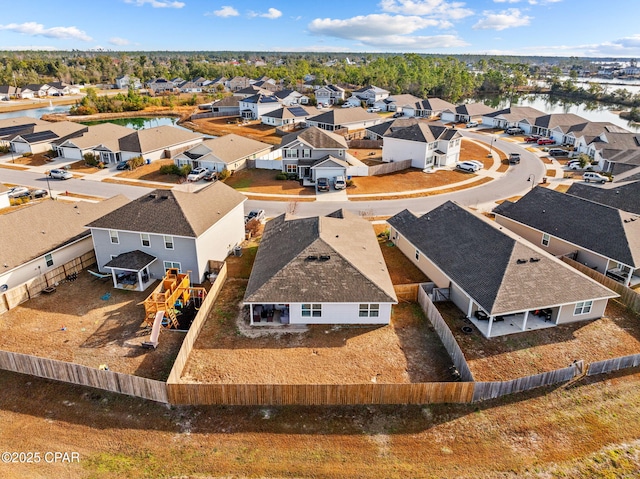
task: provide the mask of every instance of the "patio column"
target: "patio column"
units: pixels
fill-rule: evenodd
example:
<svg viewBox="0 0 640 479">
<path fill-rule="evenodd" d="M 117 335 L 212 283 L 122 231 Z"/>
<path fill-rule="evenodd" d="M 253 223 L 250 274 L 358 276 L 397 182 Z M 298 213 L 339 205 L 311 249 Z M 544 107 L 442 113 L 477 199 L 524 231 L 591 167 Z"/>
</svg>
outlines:
<svg viewBox="0 0 640 479">
<path fill-rule="evenodd" d="M 529 313 L 528 309 L 527 311 L 525 311 L 523 319 L 522 331 L 525 331 L 526 329 L 527 321 Z"/>
<path fill-rule="evenodd" d="M 138 286 L 137 290 L 142 291 L 144 290 L 144 286 L 142 280 L 142 272 L 141 270 L 136 273 L 137 275 L 137 282 Z"/>
<path fill-rule="evenodd" d="M 557 313 L 555 322 L 554 324 L 558 325 L 558 322 L 561 316 L 561 312 L 562 312 L 563 305 L 560 305 L 560 306 Z"/>
<path fill-rule="evenodd" d="M 113 283 L 113 287 L 116 288 L 117 286 L 117 274 L 114 269 L 111 269 Z"/>
<path fill-rule="evenodd" d="M 630 287 L 631 280 L 633 275 L 633 268 L 629 267 L 629 273 L 628 273 L 625 286 Z"/>
<path fill-rule="evenodd" d="M 488 338 L 491 337 L 491 333 L 493 322 L 493 316 L 490 316 L 489 319 L 489 323 L 487 332 L 487 336 Z"/>
<path fill-rule="evenodd" d="M 254 304 L 250 303 L 250 325 L 253 325 L 253 305 Z"/>
<path fill-rule="evenodd" d="M 471 318 L 473 306 L 473 302 L 471 298 L 469 296 L 469 301 L 468 305 L 467 316 L 469 318 Z"/>
</svg>

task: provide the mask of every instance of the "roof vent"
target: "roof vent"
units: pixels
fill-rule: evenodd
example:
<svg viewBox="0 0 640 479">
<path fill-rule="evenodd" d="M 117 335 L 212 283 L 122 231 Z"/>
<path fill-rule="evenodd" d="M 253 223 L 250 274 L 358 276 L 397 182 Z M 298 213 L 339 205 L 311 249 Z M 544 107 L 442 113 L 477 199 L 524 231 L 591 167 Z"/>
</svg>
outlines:
<svg viewBox="0 0 640 479">
<path fill-rule="evenodd" d="M 315 255 L 311 255 L 307 256 L 306 260 L 309 261 L 314 261 L 318 259 L 319 258 Z"/>
<path fill-rule="evenodd" d="M 157 194 L 155 193 L 151 193 L 150 195 L 149 193 L 149 198 L 155 199 L 156 197 L 157 199 Z"/>
<path fill-rule="evenodd" d="M 326 261 L 330 259 L 330 255 L 320 255 L 319 260 L 322 261 Z"/>
<path fill-rule="evenodd" d="M 164 200 L 164 199 L 168 199 L 169 197 L 169 195 L 167 194 L 162 194 L 160 198 Z"/>
<path fill-rule="evenodd" d="M 517 264 L 522 264 L 527 263 L 527 260 L 525 259 L 517 259 Z"/>
<path fill-rule="evenodd" d="M 541 260 L 539 259 L 541 258 L 531 257 L 529 261 L 533 263 L 533 262 L 537 262 Z"/>
</svg>

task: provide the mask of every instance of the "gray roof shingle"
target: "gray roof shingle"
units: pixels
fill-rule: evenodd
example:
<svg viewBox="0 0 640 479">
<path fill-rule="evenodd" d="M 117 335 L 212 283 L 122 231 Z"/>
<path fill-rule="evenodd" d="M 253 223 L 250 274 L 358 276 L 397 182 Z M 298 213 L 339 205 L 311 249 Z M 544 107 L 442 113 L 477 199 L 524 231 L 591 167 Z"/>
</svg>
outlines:
<svg viewBox="0 0 640 479">
<path fill-rule="evenodd" d="M 580 197 L 591 201 L 636 214 L 640 214 L 640 181 L 635 181 L 630 183 L 618 186 L 606 188 L 600 187 L 596 187 L 582 183 L 574 182 L 566 193 L 568 194 Z"/>
<path fill-rule="evenodd" d="M 391 280 L 373 229 L 367 221 L 346 212 L 335 212 L 327 216 L 297 219 L 282 215 L 267 223 L 245 294 L 245 302 L 289 303 L 296 302 L 342 303 L 346 302 L 393 303 L 397 301 Z"/>
<path fill-rule="evenodd" d="M 450 201 L 418 218 L 405 209 L 387 221 L 393 227 L 470 296 L 486 311 L 491 315 L 535 309 L 593 299 L 614 297 L 615 293 L 566 265 L 556 258 L 520 239 L 506 229 L 500 229 L 489 221 Z"/>
</svg>

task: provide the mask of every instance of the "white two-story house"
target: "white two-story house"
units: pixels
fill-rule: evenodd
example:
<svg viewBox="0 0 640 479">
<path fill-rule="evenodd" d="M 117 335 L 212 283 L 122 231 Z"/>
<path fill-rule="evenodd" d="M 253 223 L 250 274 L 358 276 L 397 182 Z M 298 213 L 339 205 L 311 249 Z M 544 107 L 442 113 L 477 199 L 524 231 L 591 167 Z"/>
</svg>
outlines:
<svg viewBox="0 0 640 479">
<path fill-rule="evenodd" d="M 384 162 L 391 162 L 412 159 L 411 167 L 422 169 L 452 166 L 459 160 L 461 141 L 462 136 L 457 130 L 445 127 L 444 125 L 430 122 L 421 121 L 413 125 L 404 128 L 390 129 L 383 137 L 383 145 L 382 158 Z"/>
</svg>

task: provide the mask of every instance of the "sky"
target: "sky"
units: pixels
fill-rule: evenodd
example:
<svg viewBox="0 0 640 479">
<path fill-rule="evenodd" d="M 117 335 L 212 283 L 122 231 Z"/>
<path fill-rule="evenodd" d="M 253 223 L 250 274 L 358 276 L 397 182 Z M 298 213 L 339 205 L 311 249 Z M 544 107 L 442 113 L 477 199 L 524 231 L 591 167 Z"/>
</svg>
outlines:
<svg viewBox="0 0 640 479">
<path fill-rule="evenodd" d="M 3 7 L 0 19 L 0 50 L 44 50 L 183 51 L 379 52 L 452 54 L 523 55 L 640 58 L 640 0 L 371 0 L 303 0 L 221 0 L 67 0 L 63 2 L 47 0 L 29 0 L 27 8 L 19 2 L 11 2 Z"/>
</svg>

